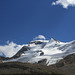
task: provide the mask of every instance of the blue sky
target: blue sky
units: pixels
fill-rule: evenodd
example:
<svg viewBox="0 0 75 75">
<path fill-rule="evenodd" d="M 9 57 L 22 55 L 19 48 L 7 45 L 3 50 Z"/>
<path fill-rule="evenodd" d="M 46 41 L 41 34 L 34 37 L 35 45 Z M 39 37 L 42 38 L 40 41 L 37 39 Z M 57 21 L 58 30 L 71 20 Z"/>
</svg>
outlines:
<svg viewBox="0 0 75 75">
<path fill-rule="evenodd" d="M 61 41 L 65 42 L 75 40 L 75 7 L 69 7 L 66 9 L 61 6 L 62 5 L 52 5 L 52 1 L 53 2 L 57 0 L 0 0 L 0 43 L 1 45 L 5 43 L 7 40 L 12 41 L 18 44 L 23 44 L 28 43 L 35 37 L 39 35 L 44 35 L 47 39 L 54 38 Z"/>
</svg>

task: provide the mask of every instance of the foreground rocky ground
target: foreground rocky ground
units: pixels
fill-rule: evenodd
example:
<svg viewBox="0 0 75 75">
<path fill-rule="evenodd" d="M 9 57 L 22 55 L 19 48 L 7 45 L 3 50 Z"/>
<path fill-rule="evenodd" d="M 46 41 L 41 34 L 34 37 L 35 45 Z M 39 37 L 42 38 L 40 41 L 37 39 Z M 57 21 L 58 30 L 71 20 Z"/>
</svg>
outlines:
<svg viewBox="0 0 75 75">
<path fill-rule="evenodd" d="M 33 75 L 62 75 L 62 71 L 58 69 L 56 69 L 56 68 L 51 66 L 50 68 L 50 66 L 46 66 L 37 64 L 23 63 L 17 62 L 12 62 L 8 63 L 1 63 L 0 66 L 0 75 L 3 75 L 6 74 L 4 75 L 9 74 L 17 75 L 15 74 L 24 75 L 30 74 Z"/>
<path fill-rule="evenodd" d="M 70 54 L 72 55 L 69 55 L 55 64 L 53 65 L 47 66 L 42 63 L 44 62 L 32 64 L 30 63 L 15 62 L 10 62 L 4 63 L 0 61 L 0 75 L 8 75 L 6 74 L 10 75 L 10 74 L 14 75 L 18 74 L 16 75 L 27 75 L 27 74 L 31 75 L 29 74 L 34 75 L 75 75 L 75 54 Z M 2 58 L 1 56 L 1 59 L 8 59 L 6 58 Z"/>
</svg>

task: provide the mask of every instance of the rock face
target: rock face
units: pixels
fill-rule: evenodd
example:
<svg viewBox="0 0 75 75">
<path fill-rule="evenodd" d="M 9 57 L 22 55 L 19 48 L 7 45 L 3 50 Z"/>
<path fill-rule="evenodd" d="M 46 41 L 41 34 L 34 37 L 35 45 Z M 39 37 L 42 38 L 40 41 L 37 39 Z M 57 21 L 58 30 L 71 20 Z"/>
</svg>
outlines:
<svg viewBox="0 0 75 75">
<path fill-rule="evenodd" d="M 0 60 L 2 63 L 2 60 L 7 60 L 11 58 L 7 57 L 4 57 L 0 56 Z"/>
<path fill-rule="evenodd" d="M 33 43 L 37 45 L 38 44 L 42 44 L 44 42 L 38 41 L 32 41 L 28 44 L 33 44 Z"/>
<path fill-rule="evenodd" d="M 65 58 L 61 60 L 57 63 L 56 64 L 57 67 L 61 67 L 71 64 L 75 64 L 75 54 L 72 54 L 65 57 Z"/>
<path fill-rule="evenodd" d="M 46 63 L 47 59 L 43 59 L 43 60 L 38 61 L 38 64 L 44 65 L 48 65 Z"/>
<path fill-rule="evenodd" d="M 10 58 L 17 58 L 21 56 L 21 54 L 26 53 L 24 52 L 29 50 L 31 49 L 27 46 L 25 46 L 20 49 L 22 50 L 20 50 L 16 53 L 17 54 Z"/>
<path fill-rule="evenodd" d="M 44 52 L 41 51 L 40 56 L 44 55 Z"/>
<path fill-rule="evenodd" d="M 71 54 L 67 56 L 66 57 L 55 64 L 53 66 L 57 67 L 56 68 L 61 70 L 63 74 L 64 73 L 66 75 L 75 75 L 75 54 Z"/>
</svg>

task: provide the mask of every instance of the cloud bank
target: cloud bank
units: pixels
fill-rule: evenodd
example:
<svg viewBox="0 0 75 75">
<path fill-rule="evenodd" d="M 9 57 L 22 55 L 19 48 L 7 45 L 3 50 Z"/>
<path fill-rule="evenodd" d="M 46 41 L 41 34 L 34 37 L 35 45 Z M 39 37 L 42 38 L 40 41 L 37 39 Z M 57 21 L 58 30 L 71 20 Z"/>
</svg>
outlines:
<svg viewBox="0 0 75 75">
<path fill-rule="evenodd" d="M 75 0 L 58 0 L 54 2 L 53 1 L 52 5 L 62 5 L 64 9 L 65 8 L 68 8 L 70 6 L 75 6 Z"/>
<path fill-rule="evenodd" d="M 46 39 L 45 36 L 41 35 L 39 35 L 32 40 L 45 40 Z"/>
<path fill-rule="evenodd" d="M 8 41 L 7 40 L 7 45 L 1 46 L 0 47 L 0 55 L 4 54 L 6 57 L 11 57 L 17 53 L 24 45 L 19 45 L 13 42 L 8 43 L 10 42 Z"/>
</svg>

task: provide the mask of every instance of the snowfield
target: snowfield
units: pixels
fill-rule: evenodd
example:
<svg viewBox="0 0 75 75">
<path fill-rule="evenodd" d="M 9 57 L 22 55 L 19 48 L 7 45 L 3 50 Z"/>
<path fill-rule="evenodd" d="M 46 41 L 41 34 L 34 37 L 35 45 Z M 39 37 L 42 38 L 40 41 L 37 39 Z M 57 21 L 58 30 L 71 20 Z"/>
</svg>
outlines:
<svg viewBox="0 0 75 75">
<path fill-rule="evenodd" d="M 68 43 L 61 42 L 57 40 L 51 38 L 50 40 L 36 40 L 32 41 L 28 44 L 25 45 L 27 46 L 31 49 L 27 51 L 24 52 L 24 54 L 23 52 L 19 58 L 11 59 L 12 60 L 2 61 L 4 62 L 17 61 L 22 62 L 37 63 L 38 63 L 38 61 L 45 59 L 47 59 L 46 64 L 49 65 L 54 64 L 68 55 L 71 54 L 75 53 L 75 41 L 67 42 Z"/>
</svg>

